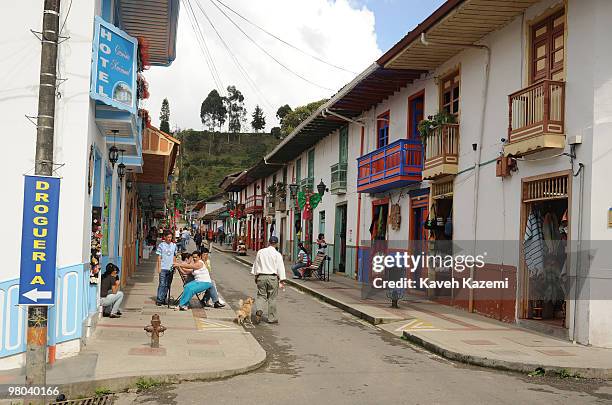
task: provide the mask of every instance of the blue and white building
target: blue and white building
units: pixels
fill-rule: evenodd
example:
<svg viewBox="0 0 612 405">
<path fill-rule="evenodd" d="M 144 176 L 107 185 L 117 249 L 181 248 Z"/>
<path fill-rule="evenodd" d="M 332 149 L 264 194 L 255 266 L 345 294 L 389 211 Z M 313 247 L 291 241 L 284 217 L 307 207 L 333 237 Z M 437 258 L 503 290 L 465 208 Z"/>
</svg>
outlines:
<svg viewBox="0 0 612 405">
<path fill-rule="evenodd" d="M 169 66 L 174 59 L 179 7 L 179 0 L 81 0 L 61 2 L 60 22 L 62 39 L 59 46 L 54 153 L 55 175 L 61 178 L 56 284 L 56 305 L 50 308 L 48 327 L 49 356 L 59 358 L 78 353 L 84 340 L 93 332 L 98 315 L 98 284 L 90 283 L 92 212 L 100 212 L 103 227 L 101 269 L 110 261 L 122 267 L 124 230 L 136 228 L 124 226 L 126 193 L 133 186 L 126 181 L 143 172 L 143 125 L 138 106 L 137 81 L 139 47 L 146 46 L 149 66 Z M 41 25 L 43 10 L 42 2 L 3 2 L 0 6 L 1 15 L 9 16 L 2 28 L 5 40 L 0 45 L 5 57 L 0 67 L 0 108 L 5 131 L 5 197 L 0 200 L 0 209 L 4 214 L 4 234 L 1 239 L 5 251 L 0 278 L 0 370 L 20 367 L 24 364 L 26 341 L 26 308 L 18 306 L 20 257 L 24 176 L 34 172 L 36 128 L 25 116 L 36 116 L 37 109 L 40 57 L 40 41 L 30 30 L 38 31 Z M 113 145 L 124 151 L 114 166 L 109 162 L 109 150 Z M 127 175 L 120 179 L 117 168 L 119 163 L 125 163 Z M 152 199 L 163 200 L 164 189 Z M 111 65 L 117 69 L 103 71 Z"/>
</svg>

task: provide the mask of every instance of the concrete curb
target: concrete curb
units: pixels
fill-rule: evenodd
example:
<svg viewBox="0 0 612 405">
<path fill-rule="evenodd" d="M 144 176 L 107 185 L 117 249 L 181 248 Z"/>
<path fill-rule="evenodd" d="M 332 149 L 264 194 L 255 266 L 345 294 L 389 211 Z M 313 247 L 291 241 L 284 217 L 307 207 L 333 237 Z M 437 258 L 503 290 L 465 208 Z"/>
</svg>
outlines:
<svg viewBox="0 0 612 405">
<path fill-rule="evenodd" d="M 529 373 L 539 368 L 544 369 L 546 373 L 561 375 L 574 375 L 586 378 L 612 380 L 612 369 L 569 367 L 561 367 L 531 363 L 515 362 L 478 356 L 469 355 L 456 352 L 425 340 L 404 330 L 403 337 L 411 343 L 418 345 L 431 352 L 451 360 L 473 365 L 502 370 L 524 373 Z M 326 302 L 358 317 L 374 325 L 385 323 L 385 318 L 376 318 L 341 301 L 328 296 L 325 294 L 310 288 L 300 283 L 297 283 L 291 280 L 287 280 L 287 284 L 316 297 Z M 235 256 L 236 260 L 246 264 L 251 265 L 249 261 L 241 257 Z M 393 322 L 398 320 L 396 318 L 387 322 Z"/>
<path fill-rule="evenodd" d="M 567 375 L 578 376 L 582 378 L 588 378 L 609 380 L 612 379 L 612 369 L 571 367 L 562 367 L 532 363 L 515 362 L 478 356 L 464 354 L 456 352 L 426 340 L 409 332 L 404 331 L 403 336 L 405 339 L 447 359 L 469 364 L 495 369 L 525 373 L 529 373 L 539 368 L 543 369 L 548 374 Z"/>
<path fill-rule="evenodd" d="M 138 381 L 145 379 L 150 379 L 162 384 L 176 383 L 186 381 L 207 381 L 223 379 L 250 372 L 255 370 L 262 366 L 266 361 L 267 355 L 262 348 L 263 355 L 258 356 L 257 361 L 247 366 L 224 370 L 204 372 L 191 372 L 160 374 L 153 374 L 105 378 L 87 381 L 83 381 L 66 384 L 59 384 L 61 392 L 65 394 L 68 398 L 73 398 L 79 396 L 84 396 L 93 395 L 96 389 L 104 388 L 114 392 L 121 392 L 134 387 Z"/>
</svg>

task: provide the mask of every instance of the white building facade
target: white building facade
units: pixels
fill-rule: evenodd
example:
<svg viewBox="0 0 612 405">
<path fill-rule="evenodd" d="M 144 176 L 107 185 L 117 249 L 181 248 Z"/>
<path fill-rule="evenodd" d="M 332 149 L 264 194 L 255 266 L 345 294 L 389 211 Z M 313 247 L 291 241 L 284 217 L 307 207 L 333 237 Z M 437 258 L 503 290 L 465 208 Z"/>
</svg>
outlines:
<svg viewBox="0 0 612 405">
<path fill-rule="evenodd" d="M 167 27 L 146 28 L 121 0 L 92 0 L 62 3 L 60 13 L 61 37 L 59 47 L 54 149 L 54 175 L 61 178 L 56 281 L 56 304 L 49 309 L 49 361 L 79 352 L 82 341 L 92 334 L 98 314 L 98 284 L 91 279 L 94 260 L 102 271 L 107 263 L 113 262 L 121 268 L 123 231 L 126 219 L 124 204 L 132 186 L 126 187 L 126 179 L 142 170 L 142 116 L 133 108 L 116 108 L 94 100 L 90 90 L 92 83 L 92 49 L 96 46 L 95 31 L 101 26 L 115 27 L 138 48 L 146 41 L 150 51 L 148 64 L 152 66 L 168 66 L 174 58 L 174 43 L 179 1 L 169 1 L 163 9 L 155 8 L 154 2 L 146 2 L 153 12 L 165 18 Z M 13 55 L 0 67 L 5 83 L 1 103 L 7 131 L 14 134 L 9 154 L 6 177 L 11 197 L 3 200 L 0 206 L 6 213 L 6 226 L 16 235 L 20 235 L 23 200 L 23 175 L 33 174 L 37 128 L 24 116 L 35 116 L 38 100 L 40 41 L 30 30 L 40 30 L 43 11 L 42 3 L 17 2 L 3 4 L 0 8 L 5 15 L 11 15 L 3 28 L 11 40 L 5 44 L 7 53 Z M 26 309 L 16 305 L 18 298 L 20 237 L 10 237 L 3 240 L 9 254 L 0 278 L 0 369 L 20 367 L 25 360 Z M 92 232 L 98 224 L 103 232 L 99 256 L 93 253 Z M 114 145 L 123 150 L 116 165 L 109 162 L 109 149 Z M 125 176 L 119 177 L 117 169 L 121 163 L 125 165 Z M 164 47 L 154 51 L 158 41 L 165 39 Z M 135 77 L 138 61 L 130 59 Z M 133 100 L 136 107 L 136 88 L 131 88 Z"/>
</svg>

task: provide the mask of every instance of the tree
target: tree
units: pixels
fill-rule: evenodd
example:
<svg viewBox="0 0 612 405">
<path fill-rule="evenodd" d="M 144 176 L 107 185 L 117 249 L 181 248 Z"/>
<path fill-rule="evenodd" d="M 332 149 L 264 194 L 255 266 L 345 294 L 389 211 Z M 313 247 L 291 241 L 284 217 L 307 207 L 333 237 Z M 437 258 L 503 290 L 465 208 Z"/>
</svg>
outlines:
<svg viewBox="0 0 612 405">
<path fill-rule="evenodd" d="M 286 115 L 292 112 L 292 111 L 291 107 L 287 104 L 284 105 L 278 108 L 276 115 L 276 116 L 281 124 L 283 120 Z"/>
<path fill-rule="evenodd" d="M 247 112 L 244 106 L 244 96 L 235 86 L 231 85 L 227 87 L 228 95 L 225 100 L 226 100 L 228 115 L 228 131 L 234 133 L 239 133 L 243 125 L 246 121 L 246 116 Z"/>
<path fill-rule="evenodd" d="M 169 103 L 167 99 L 168 98 L 164 98 L 162 102 L 162 104 L 160 114 L 160 124 L 159 129 L 164 132 L 169 134 L 170 132 L 170 124 L 169 126 L 170 112 Z"/>
<path fill-rule="evenodd" d="M 289 135 L 299 124 L 307 118 L 314 112 L 324 103 L 328 100 L 325 99 L 310 103 L 304 106 L 300 106 L 288 113 L 284 116 L 281 122 L 281 133 L 282 137 Z"/>
<path fill-rule="evenodd" d="M 218 128 L 220 130 L 223 125 L 226 121 L 228 112 L 225 103 L 224 98 L 220 96 L 217 90 L 212 90 L 201 104 L 200 117 L 203 125 L 210 130 L 213 131 Z"/>
<path fill-rule="evenodd" d="M 274 138 L 279 139 L 281 138 L 281 128 L 279 127 L 275 127 L 271 128 L 271 134 Z"/>
<path fill-rule="evenodd" d="M 266 122 L 266 120 L 262 110 L 259 105 L 256 105 L 255 109 L 252 115 L 252 119 L 251 124 L 252 127 L 256 133 L 265 128 Z"/>
</svg>

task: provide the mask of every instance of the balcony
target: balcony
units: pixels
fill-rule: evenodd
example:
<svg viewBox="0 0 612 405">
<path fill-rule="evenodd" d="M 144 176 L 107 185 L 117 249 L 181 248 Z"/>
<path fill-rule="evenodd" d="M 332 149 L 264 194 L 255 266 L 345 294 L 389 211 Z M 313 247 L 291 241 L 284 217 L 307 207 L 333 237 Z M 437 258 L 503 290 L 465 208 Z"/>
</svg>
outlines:
<svg viewBox="0 0 612 405">
<path fill-rule="evenodd" d="M 422 145 L 420 141 L 401 139 L 358 158 L 358 168 L 357 191 L 363 193 L 371 193 L 382 192 L 391 189 L 407 186 L 421 181 L 422 161 Z"/>
<path fill-rule="evenodd" d="M 264 199 L 263 195 L 253 195 L 248 197 L 247 196 L 244 213 L 248 214 L 257 213 L 263 212 L 264 203 Z"/>
<path fill-rule="evenodd" d="M 504 147 L 504 154 L 518 156 L 553 148 L 564 148 L 565 144 L 564 118 L 565 100 L 565 82 L 543 80 L 514 93 L 509 96 L 509 117 L 508 142 Z"/>
<path fill-rule="evenodd" d="M 347 163 L 338 163 L 331 166 L 331 181 L 330 192 L 333 194 L 345 194 L 347 185 Z"/>
<path fill-rule="evenodd" d="M 300 191 L 311 191 L 311 193 L 314 189 L 314 177 L 306 177 L 300 181 Z"/>
<path fill-rule="evenodd" d="M 423 179 L 436 179 L 448 175 L 456 175 L 458 171 L 459 133 L 459 124 L 444 124 L 434 129 L 425 139 L 425 158 L 423 174 Z"/>
</svg>

